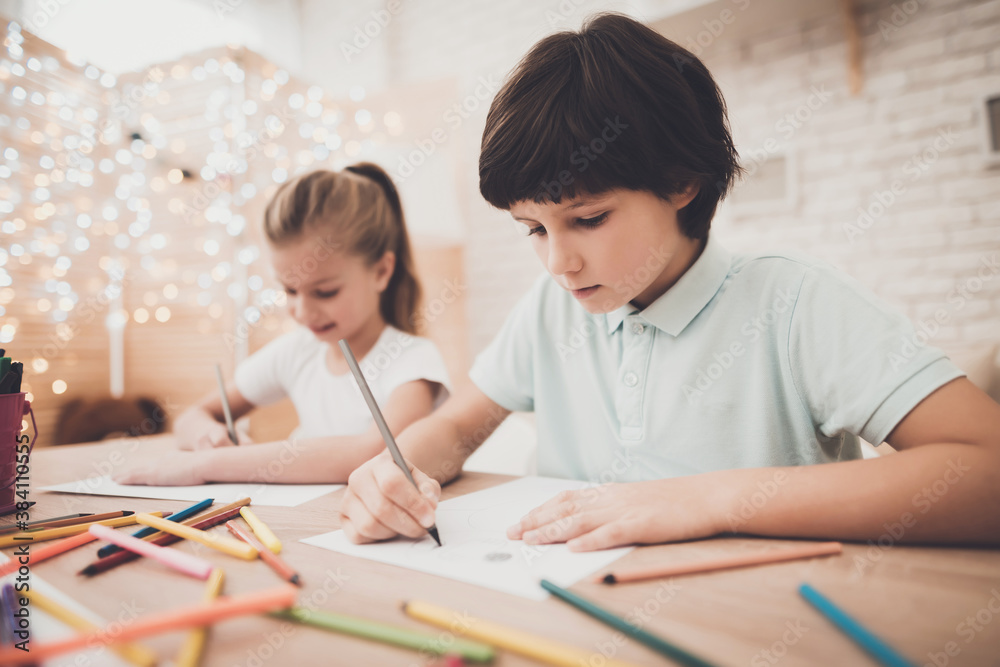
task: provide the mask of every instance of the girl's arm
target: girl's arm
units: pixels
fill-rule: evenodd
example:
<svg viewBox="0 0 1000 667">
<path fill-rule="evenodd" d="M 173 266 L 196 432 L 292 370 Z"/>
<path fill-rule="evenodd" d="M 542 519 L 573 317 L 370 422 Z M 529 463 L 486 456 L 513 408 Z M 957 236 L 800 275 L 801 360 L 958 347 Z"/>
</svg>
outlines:
<svg viewBox="0 0 1000 667">
<path fill-rule="evenodd" d="M 680 478 L 608 486 L 563 494 L 538 508 L 507 532 L 511 538 L 522 538 L 528 543 L 567 542 L 571 549 L 590 550 L 634 543 L 653 543 L 700 538 L 730 532 L 771 536 L 873 541 L 883 548 L 899 543 L 1000 544 L 1000 406 L 963 377 L 944 385 L 921 402 L 896 427 L 887 440 L 899 452 L 891 456 L 818 465 L 727 470 Z"/>
<path fill-rule="evenodd" d="M 178 447 L 184 450 L 213 448 L 232 444 L 229 439 L 219 392 L 215 391 L 207 395 L 179 415 L 175 421 L 173 430 L 176 436 Z M 255 406 L 247 400 L 232 383 L 226 390 L 232 418 L 234 422 L 251 411 Z M 250 443 L 249 439 L 237 429 L 238 439 L 241 445 Z"/>
<path fill-rule="evenodd" d="M 369 431 L 360 435 L 295 439 L 256 444 L 249 447 L 224 447 L 187 452 L 180 452 L 122 470 L 114 479 L 119 483 L 128 484 L 175 485 L 195 485 L 213 482 L 344 483 L 353 470 L 385 448 L 380 432 L 374 424 Z M 392 392 L 383 412 L 391 431 L 398 434 L 410 424 L 431 412 L 433 408 L 435 384 L 418 380 L 403 384 Z"/>
</svg>

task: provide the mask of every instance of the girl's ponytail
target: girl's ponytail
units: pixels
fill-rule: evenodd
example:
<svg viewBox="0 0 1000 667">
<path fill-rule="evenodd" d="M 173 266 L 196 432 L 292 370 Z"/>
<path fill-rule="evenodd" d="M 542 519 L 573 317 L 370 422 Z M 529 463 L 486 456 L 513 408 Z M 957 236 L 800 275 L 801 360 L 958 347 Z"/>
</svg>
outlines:
<svg viewBox="0 0 1000 667">
<path fill-rule="evenodd" d="M 391 210 L 396 233 L 388 235 L 396 241 L 385 249 L 395 253 L 395 268 L 388 284 L 380 299 L 380 311 L 387 324 L 411 334 L 423 333 L 417 331 L 417 311 L 421 296 L 421 289 L 415 273 L 415 264 L 399 194 L 389 175 L 378 165 L 367 161 L 346 167 L 346 171 L 365 177 L 379 185 Z"/>
</svg>

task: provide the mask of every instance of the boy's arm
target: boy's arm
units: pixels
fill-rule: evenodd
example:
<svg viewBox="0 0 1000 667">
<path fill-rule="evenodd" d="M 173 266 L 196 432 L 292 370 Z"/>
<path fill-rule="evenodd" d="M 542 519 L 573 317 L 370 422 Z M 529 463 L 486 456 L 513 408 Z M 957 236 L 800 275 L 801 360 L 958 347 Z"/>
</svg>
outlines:
<svg viewBox="0 0 1000 667">
<path fill-rule="evenodd" d="M 735 518 L 735 526 L 726 526 L 739 532 L 773 536 L 819 537 L 852 540 L 878 540 L 884 536 L 896 542 L 1000 544 L 1000 406 L 963 377 L 944 385 L 921 402 L 895 428 L 886 440 L 900 453 L 888 457 L 815 466 L 728 471 L 720 474 L 720 481 L 735 485 L 725 514 Z M 779 469 L 786 477 L 772 497 L 752 512 L 745 507 L 771 481 Z"/>
<path fill-rule="evenodd" d="M 593 550 L 634 543 L 654 543 L 701 538 L 731 532 L 769 536 L 899 542 L 1000 544 L 1000 406 L 962 377 L 939 388 L 920 403 L 895 428 L 887 441 L 901 452 L 888 457 L 807 466 L 725 470 L 686 477 L 616 485 L 565 493 L 537 508 L 508 531 L 508 536 L 532 543 L 567 542 L 573 550 Z"/>
<path fill-rule="evenodd" d="M 397 443 L 419 487 L 419 491 L 413 487 L 385 450 L 352 473 L 340 508 L 342 529 L 353 542 L 360 543 L 387 539 L 400 534 L 419 538 L 434 521 L 434 513 L 442 484 L 457 477 L 464 462 L 510 413 L 490 399 L 470 382 L 466 382 L 433 414 L 414 423 L 397 438 Z"/>
</svg>

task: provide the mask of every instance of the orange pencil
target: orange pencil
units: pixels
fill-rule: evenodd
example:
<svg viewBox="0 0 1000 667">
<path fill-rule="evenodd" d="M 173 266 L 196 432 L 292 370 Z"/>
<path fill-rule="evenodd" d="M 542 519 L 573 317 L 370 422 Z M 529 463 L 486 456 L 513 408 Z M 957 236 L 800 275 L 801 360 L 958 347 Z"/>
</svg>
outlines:
<svg viewBox="0 0 1000 667">
<path fill-rule="evenodd" d="M 75 535 L 37 549 L 31 549 L 28 557 L 29 565 L 33 565 L 98 539 L 88 532 Z M 0 578 L 5 576 L 17 570 L 20 566 L 18 558 L 15 554 L 10 560 L 0 566 Z"/>
<path fill-rule="evenodd" d="M 271 551 L 254 535 L 240 526 L 234 521 L 226 521 L 226 528 L 238 538 L 254 547 L 259 553 L 260 558 L 267 564 L 282 578 L 296 585 L 301 585 L 301 580 L 299 575 L 286 563 Z"/>
<path fill-rule="evenodd" d="M 690 563 L 650 566 L 621 570 L 595 577 L 594 581 L 610 584 L 657 578 L 770 563 L 817 556 L 838 554 L 842 552 L 842 545 L 838 542 L 824 542 L 786 548 L 782 548 L 750 554 L 729 556 L 708 560 Z"/>
<path fill-rule="evenodd" d="M 191 605 L 165 612 L 149 614 L 126 625 L 114 622 L 109 627 L 75 635 L 66 639 L 46 643 L 32 644 L 30 653 L 10 646 L 0 649 L 0 665 L 17 665 L 35 663 L 66 653 L 94 647 L 133 641 L 141 638 L 174 631 L 206 626 L 234 617 L 289 608 L 295 604 L 297 589 L 292 586 L 282 586 L 237 596 L 219 598 L 212 602 Z"/>
</svg>

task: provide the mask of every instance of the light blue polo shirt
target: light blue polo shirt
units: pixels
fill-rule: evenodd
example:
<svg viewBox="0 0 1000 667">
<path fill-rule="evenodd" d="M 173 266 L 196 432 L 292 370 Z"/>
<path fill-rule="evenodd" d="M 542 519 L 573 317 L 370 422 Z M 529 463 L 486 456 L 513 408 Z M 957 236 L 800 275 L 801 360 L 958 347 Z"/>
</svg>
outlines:
<svg viewBox="0 0 1000 667">
<path fill-rule="evenodd" d="M 605 482 L 627 482 L 680 476 L 724 469 L 811 464 L 861 458 L 858 436 L 880 444 L 911 409 L 941 385 L 964 375 L 903 316 L 888 307 L 862 285 L 824 262 L 795 254 L 732 255 L 711 236 L 700 257 L 673 287 L 641 312 L 629 304 L 609 314 L 591 315 L 545 273 L 518 303 L 493 342 L 477 357 L 469 377 L 488 397 L 509 411 L 535 411 L 538 430 L 538 471 L 541 475 Z"/>
</svg>

